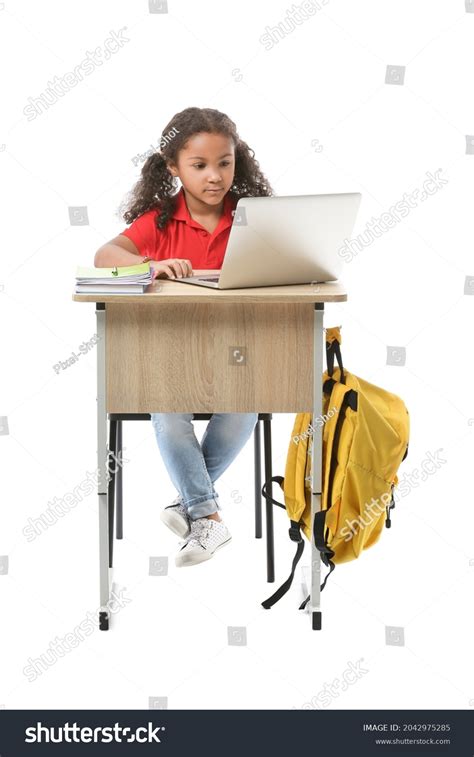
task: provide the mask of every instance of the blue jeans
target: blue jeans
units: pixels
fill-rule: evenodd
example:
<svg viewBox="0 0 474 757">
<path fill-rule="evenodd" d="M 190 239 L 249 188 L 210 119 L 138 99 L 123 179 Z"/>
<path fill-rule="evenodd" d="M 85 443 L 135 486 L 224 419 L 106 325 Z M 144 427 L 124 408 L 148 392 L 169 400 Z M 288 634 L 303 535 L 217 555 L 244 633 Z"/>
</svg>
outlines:
<svg viewBox="0 0 474 757">
<path fill-rule="evenodd" d="M 195 435 L 192 421 L 193 413 L 151 413 L 151 420 L 162 458 L 172 482 L 177 490 L 190 518 L 194 520 L 216 512 L 220 508 L 217 494 L 213 484 L 229 466 L 250 438 L 258 420 L 258 413 L 214 413 L 208 423 L 200 444 Z"/>
</svg>

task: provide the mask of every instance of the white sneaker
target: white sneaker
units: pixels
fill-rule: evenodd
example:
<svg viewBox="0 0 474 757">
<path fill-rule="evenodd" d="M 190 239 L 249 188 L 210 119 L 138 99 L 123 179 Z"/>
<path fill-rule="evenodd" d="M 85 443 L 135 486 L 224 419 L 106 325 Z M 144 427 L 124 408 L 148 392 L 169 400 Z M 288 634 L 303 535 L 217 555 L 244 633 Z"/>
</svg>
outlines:
<svg viewBox="0 0 474 757">
<path fill-rule="evenodd" d="M 183 505 L 179 496 L 173 501 L 172 504 L 164 508 L 160 515 L 160 518 L 171 531 L 183 539 L 188 536 L 190 532 L 190 526 L 191 522 L 186 509 Z"/>
<path fill-rule="evenodd" d="M 190 534 L 175 557 L 175 563 L 177 567 L 182 567 L 194 565 L 210 559 L 216 551 L 231 541 L 231 535 L 227 527 L 223 522 L 204 517 L 191 521 L 191 527 Z"/>
</svg>

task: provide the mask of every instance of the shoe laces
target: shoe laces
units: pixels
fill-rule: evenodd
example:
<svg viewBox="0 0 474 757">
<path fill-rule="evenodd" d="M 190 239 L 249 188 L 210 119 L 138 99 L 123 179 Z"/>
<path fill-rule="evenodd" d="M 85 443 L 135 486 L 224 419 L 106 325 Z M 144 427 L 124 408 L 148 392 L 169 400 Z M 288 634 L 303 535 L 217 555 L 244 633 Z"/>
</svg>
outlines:
<svg viewBox="0 0 474 757">
<path fill-rule="evenodd" d="M 208 533 L 212 527 L 212 520 L 204 517 L 195 520 L 191 522 L 191 529 L 188 538 L 183 541 L 183 545 L 188 544 L 205 547 L 204 543 Z"/>
</svg>

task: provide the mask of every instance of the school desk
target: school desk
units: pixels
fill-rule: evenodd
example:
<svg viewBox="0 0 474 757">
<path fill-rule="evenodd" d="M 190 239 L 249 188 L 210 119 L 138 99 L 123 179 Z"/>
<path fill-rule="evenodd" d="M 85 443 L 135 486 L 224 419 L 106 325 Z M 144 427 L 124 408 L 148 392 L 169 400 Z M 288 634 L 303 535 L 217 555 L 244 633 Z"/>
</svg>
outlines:
<svg viewBox="0 0 474 757">
<path fill-rule="evenodd" d="M 107 465 L 108 455 L 107 433 L 108 413 L 192 412 L 197 413 L 288 413 L 311 412 L 314 430 L 312 464 L 312 520 L 320 506 L 322 482 L 322 426 L 314 421 L 322 415 L 322 378 L 325 349 L 323 321 L 324 303 L 346 301 L 347 295 L 341 282 L 252 288 L 221 291 L 166 279 L 155 279 L 144 294 L 129 295 L 111 294 L 73 294 L 73 301 L 95 303 L 97 342 L 97 439 L 100 585 L 100 629 L 107 630 L 110 618 L 111 574 L 109 552 Z M 321 565 L 318 549 L 311 543 L 310 619 L 313 630 L 321 629 L 320 581 Z M 271 503 L 267 503 L 267 525 L 273 526 Z M 220 272 L 205 270 L 192 273 L 216 274 Z"/>
</svg>

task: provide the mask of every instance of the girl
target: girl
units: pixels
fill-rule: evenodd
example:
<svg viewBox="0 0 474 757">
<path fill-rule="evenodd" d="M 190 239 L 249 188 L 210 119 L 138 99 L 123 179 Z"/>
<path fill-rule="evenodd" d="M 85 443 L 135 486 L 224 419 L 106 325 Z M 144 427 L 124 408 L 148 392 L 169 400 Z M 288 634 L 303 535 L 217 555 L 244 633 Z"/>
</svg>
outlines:
<svg viewBox="0 0 474 757">
<path fill-rule="evenodd" d="M 123 217 L 130 226 L 96 252 L 94 263 L 97 267 L 126 266 L 149 260 L 155 278 L 173 278 L 193 275 L 193 269 L 221 269 L 235 207 L 239 198 L 251 196 L 271 196 L 273 192 L 254 157 L 254 152 L 238 135 L 235 123 L 226 115 L 214 109 L 191 107 L 176 114 L 165 128 L 160 141 L 161 151 L 150 155 L 143 166 L 140 178 L 133 190 Z M 178 567 L 193 565 L 209 559 L 221 547 L 230 542 L 231 534 L 219 515 L 220 505 L 214 483 L 229 466 L 251 436 L 258 418 L 258 413 L 214 413 L 199 444 L 194 432 L 191 413 L 151 413 L 151 419 L 159 449 L 170 477 L 179 495 L 161 514 L 161 520 L 182 539 L 175 561 Z M 176 191 L 178 178 L 182 186 Z"/>
</svg>

